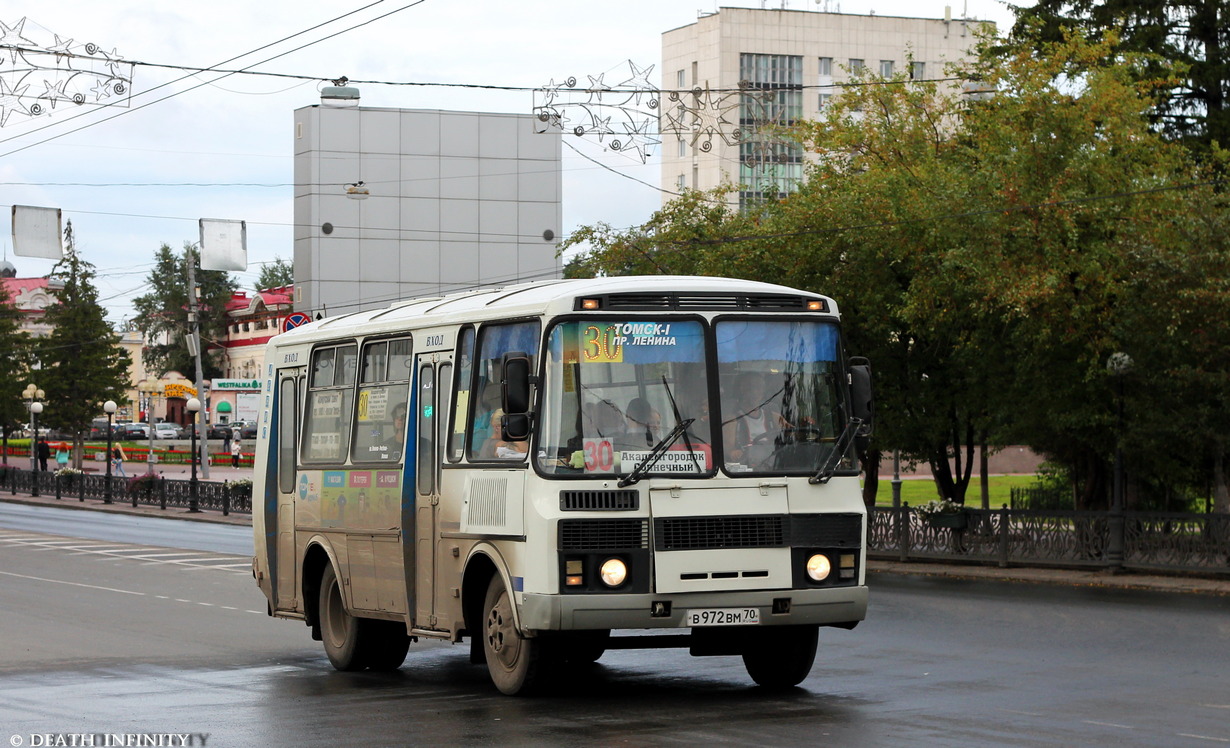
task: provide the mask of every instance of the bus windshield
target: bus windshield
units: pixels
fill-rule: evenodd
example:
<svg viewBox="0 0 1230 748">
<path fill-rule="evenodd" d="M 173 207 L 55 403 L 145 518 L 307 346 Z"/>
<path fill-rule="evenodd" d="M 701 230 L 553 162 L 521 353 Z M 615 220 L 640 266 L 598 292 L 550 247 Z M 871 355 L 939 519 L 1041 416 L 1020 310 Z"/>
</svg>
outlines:
<svg viewBox="0 0 1230 748">
<path fill-rule="evenodd" d="M 706 475 L 714 470 L 713 439 L 709 420 L 708 381 L 703 324 L 694 320 L 589 319 L 561 322 L 552 328 L 547 341 L 545 381 L 542 390 L 542 424 L 537 458 L 540 471 L 552 475 L 627 475 L 648 458 L 655 445 L 682 421 L 693 419 L 686 429 L 646 473 Z"/>
<path fill-rule="evenodd" d="M 830 455 L 847 420 L 838 363 L 839 333 L 835 323 L 794 320 L 719 320 L 715 326 L 717 349 L 724 469 L 730 473 L 773 473 L 796 474 L 814 472 Z M 853 469 L 849 454 L 842 455 L 837 469 Z"/>
</svg>

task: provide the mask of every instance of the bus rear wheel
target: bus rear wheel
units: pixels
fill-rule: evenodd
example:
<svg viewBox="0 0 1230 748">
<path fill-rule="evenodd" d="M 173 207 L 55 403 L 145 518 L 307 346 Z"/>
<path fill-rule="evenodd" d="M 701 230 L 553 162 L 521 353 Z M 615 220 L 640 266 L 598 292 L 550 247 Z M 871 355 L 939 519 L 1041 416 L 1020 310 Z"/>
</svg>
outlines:
<svg viewBox="0 0 1230 748">
<path fill-rule="evenodd" d="M 490 677 L 497 688 L 506 695 L 524 695 L 531 691 L 539 671 L 541 642 L 533 638 L 524 637 L 516 627 L 511 600 L 503 580 L 497 572 L 492 578 L 487 591 L 483 608 L 483 646 Z"/>
<path fill-rule="evenodd" d="M 367 619 L 354 616 L 346 611 L 342 594 L 335 570 L 329 564 L 322 575 L 318 608 L 322 639 L 327 656 L 335 669 L 343 671 L 357 671 L 367 669 L 378 671 L 390 671 L 398 669 L 404 661 L 410 644 L 410 639 L 402 622 Z"/>
<path fill-rule="evenodd" d="M 759 685 L 766 688 L 779 689 L 794 687 L 803 681 L 811 671 L 817 650 L 818 636 L 818 625 L 768 627 L 756 632 L 758 636 L 748 639 L 742 656 L 748 675 Z"/>
</svg>

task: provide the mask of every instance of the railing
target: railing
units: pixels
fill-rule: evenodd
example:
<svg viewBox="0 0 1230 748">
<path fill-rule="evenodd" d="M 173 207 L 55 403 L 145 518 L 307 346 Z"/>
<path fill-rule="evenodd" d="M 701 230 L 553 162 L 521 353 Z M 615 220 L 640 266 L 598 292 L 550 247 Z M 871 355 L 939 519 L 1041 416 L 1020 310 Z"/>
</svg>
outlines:
<svg viewBox="0 0 1230 748">
<path fill-rule="evenodd" d="M 957 560 L 1008 565 L 1053 566 L 1230 574 L 1230 515 L 1123 511 L 1118 515 L 1108 512 L 1023 510 L 1006 508 L 999 510 L 964 509 L 959 519 L 950 515 L 944 520 L 928 520 L 904 504 L 899 508 L 876 507 L 869 512 L 868 555 L 875 558 L 902 560 Z"/>
<path fill-rule="evenodd" d="M 130 478 L 111 476 L 110 495 L 112 503 L 127 503 L 135 507 L 139 505 L 156 505 L 163 509 L 174 507 L 217 510 L 228 516 L 232 512 L 251 513 L 251 500 L 249 491 L 239 491 L 228 482 L 197 481 L 194 501 L 191 480 L 172 480 L 161 477 L 152 480 L 135 482 Z M 51 471 L 30 471 L 10 467 L 0 469 L 0 490 L 50 497 L 62 500 L 107 500 L 107 475 L 86 473 L 69 476 L 60 476 Z"/>
</svg>

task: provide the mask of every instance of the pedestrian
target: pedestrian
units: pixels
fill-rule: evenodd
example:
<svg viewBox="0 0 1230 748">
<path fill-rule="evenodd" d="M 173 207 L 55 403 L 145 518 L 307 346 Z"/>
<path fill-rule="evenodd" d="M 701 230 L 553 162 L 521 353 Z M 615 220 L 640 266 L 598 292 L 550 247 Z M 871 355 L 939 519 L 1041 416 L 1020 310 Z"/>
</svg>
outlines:
<svg viewBox="0 0 1230 748">
<path fill-rule="evenodd" d="M 232 433 L 230 429 L 225 429 L 224 432 L 222 451 L 226 454 L 230 454 L 232 443 Z"/>
<path fill-rule="evenodd" d="M 127 477 L 123 465 L 126 456 L 122 449 L 122 446 L 117 444 L 113 448 L 111 456 L 111 461 L 113 473 L 117 475 Z"/>
<path fill-rule="evenodd" d="M 36 454 L 38 460 L 39 470 L 44 471 L 48 469 L 47 464 L 51 454 L 50 447 L 43 438 L 39 437 L 37 440 Z"/>
<path fill-rule="evenodd" d="M 63 468 L 68 466 L 69 460 L 69 452 L 67 446 L 62 443 L 57 448 L 55 458 L 58 468 Z"/>
<path fill-rule="evenodd" d="M 241 446 L 241 441 L 238 439 L 234 439 L 231 449 L 232 462 L 233 468 L 238 468 L 240 466 Z"/>
</svg>

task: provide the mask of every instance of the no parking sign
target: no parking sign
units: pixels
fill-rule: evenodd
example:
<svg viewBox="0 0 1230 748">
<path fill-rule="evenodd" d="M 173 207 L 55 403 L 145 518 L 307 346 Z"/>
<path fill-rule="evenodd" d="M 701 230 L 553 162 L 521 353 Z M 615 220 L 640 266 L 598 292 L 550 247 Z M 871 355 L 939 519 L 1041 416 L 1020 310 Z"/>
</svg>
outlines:
<svg viewBox="0 0 1230 748">
<path fill-rule="evenodd" d="M 282 324 L 282 332 L 286 332 L 302 325 L 309 323 L 311 319 L 307 314 L 300 312 L 293 312 L 285 317 Z"/>
</svg>

